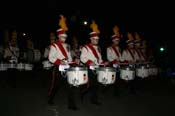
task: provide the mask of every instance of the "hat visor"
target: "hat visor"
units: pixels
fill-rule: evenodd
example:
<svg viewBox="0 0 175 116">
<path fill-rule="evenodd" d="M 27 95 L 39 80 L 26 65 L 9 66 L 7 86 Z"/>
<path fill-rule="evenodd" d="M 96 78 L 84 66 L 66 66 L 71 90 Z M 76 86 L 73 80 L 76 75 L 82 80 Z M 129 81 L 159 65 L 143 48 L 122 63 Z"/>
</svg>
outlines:
<svg viewBox="0 0 175 116">
<path fill-rule="evenodd" d="M 67 38 L 67 35 L 65 34 L 61 34 L 57 37 L 63 37 Z"/>
<path fill-rule="evenodd" d="M 126 45 L 131 46 L 129 45 L 134 45 L 134 43 L 132 42 L 130 42 Z"/>
<path fill-rule="evenodd" d="M 116 38 L 111 41 L 121 41 L 117 38 Z"/>
<path fill-rule="evenodd" d="M 99 39 L 99 37 L 92 37 L 89 39 Z"/>
</svg>

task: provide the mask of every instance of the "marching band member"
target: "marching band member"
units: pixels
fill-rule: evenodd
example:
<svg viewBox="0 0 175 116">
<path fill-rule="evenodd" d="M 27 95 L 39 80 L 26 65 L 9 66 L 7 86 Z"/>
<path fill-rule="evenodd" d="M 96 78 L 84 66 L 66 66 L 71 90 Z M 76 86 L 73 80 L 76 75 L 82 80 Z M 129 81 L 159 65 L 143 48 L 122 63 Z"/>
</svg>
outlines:
<svg viewBox="0 0 175 116">
<path fill-rule="evenodd" d="M 65 43 L 67 36 L 68 35 L 64 32 L 67 31 L 67 28 L 65 24 L 65 19 L 64 16 L 61 15 L 60 24 L 61 28 L 57 30 L 58 38 L 58 40 L 54 43 L 51 45 L 49 55 L 49 61 L 55 65 L 54 67 L 52 76 L 51 85 L 49 89 L 48 96 L 49 98 L 48 103 L 49 105 L 53 105 L 54 103 L 53 101 L 56 94 L 61 85 L 66 85 L 67 91 L 66 89 L 68 96 L 67 94 L 68 104 L 68 108 L 72 110 L 77 110 L 77 106 L 76 106 L 74 98 L 73 89 L 67 82 L 67 77 L 66 79 L 64 74 L 63 76 L 63 72 L 58 69 L 61 66 L 67 66 L 69 62 L 73 62 L 73 60 L 70 53 L 70 48 L 68 44 L 66 43 Z M 64 24 L 62 24 L 63 22 Z"/>
<path fill-rule="evenodd" d="M 43 60 L 48 60 L 49 53 L 50 49 L 50 45 L 52 45 L 56 40 L 56 38 L 55 33 L 51 32 L 50 35 L 50 41 L 49 45 L 45 48 L 43 58 L 45 59 Z"/>
<path fill-rule="evenodd" d="M 127 46 L 128 47 L 124 49 L 122 54 L 122 58 L 124 62 L 128 63 L 129 67 L 135 68 L 135 61 L 136 63 L 135 59 L 134 55 L 135 57 L 134 53 L 135 55 L 134 44 L 134 38 L 131 32 L 128 32 L 127 35 L 128 40 L 126 42 Z M 129 93 L 135 94 L 136 90 L 135 92 L 134 78 L 132 78 L 128 77 L 126 80 L 129 91 Z"/>
<path fill-rule="evenodd" d="M 135 39 L 134 43 L 135 47 L 134 46 L 135 54 L 134 55 L 136 63 L 136 68 L 141 65 L 146 65 L 146 59 L 140 48 L 141 48 L 141 41 L 142 41 L 140 36 L 138 32 L 135 32 Z M 143 78 L 138 76 L 136 73 L 136 78 L 135 76 L 137 90 L 140 89 L 142 89 L 144 85 L 143 80 Z"/>
<path fill-rule="evenodd" d="M 56 41 L 56 36 L 54 32 L 50 32 L 50 36 L 49 34 L 50 38 L 49 40 L 50 40 L 49 44 L 44 50 L 43 58 L 42 61 L 43 59 L 42 65 L 43 63 L 43 68 L 46 70 L 43 70 L 44 72 L 47 76 L 44 76 L 47 78 L 44 79 L 43 77 L 42 79 L 44 87 L 46 85 L 47 85 L 48 80 L 47 82 L 49 76 L 50 79 L 52 75 L 50 75 L 53 69 L 53 65 L 49 60 L 49 58 L 48 60 L 51 45 Z"/>
<path fill-rule="evenodd" d="M 83 47 L 82 48 L 80 58 L 81 62 L 85 64 L 87 66 L 91 68 L 88 71 L 89 83 L 89 87 L 88 89 L 90 93 L 90 100 L 92 104 L 100 105 L 101 103 L 100 101 L 99 103 L 97 92 L 97 86 L 98 88 L 97 83 L 98 85 L 97 80 L 96 74 L 94 74 L 94 69 L 90 67 L 92 67 L 100 65 L 108 65 L 108 62 L 103 61 L 102 58 L 99 46 L 98 47 L 99 39 L 99 35 L 98 37 L 99 31 L 97 25 L 94 20 L 91 25 L 91 27 L 93 31 L 89 34 L 90 36 L 90 43 L 86 45 Z M 85 94 L 82 93 L 82 98 Z"/>
<path fill-rule="evenodd" d="M 11 39 L 9 42 L 7 49 L 6 47 L 4 53 L 4 58 L 7 63 L 9 63 L 8 73 L 7 83 L 14 88 L 16 88 L 16 67 L 10 67 L 12 66 L 16 66 L 12 64 L 17 64 L 19 59 L 19 52 L 20 52 L 18 47 L 17 46 L 17 40 L 15 39 Z"/>
<path fill-rule="evenodd" d="M 128 48 L 125 48 L 122 54 L 122 57 L 124 61 L 130 64 L 135 64 L 135 60 L 134 53 L 135 55 L 134 44 L 134 38 L 132 34 L 130 33 L 132 32 L 128 32 L 127 35 L 128 40 L 126 41 L 127 47 Z"/>
<path fill-rule="evenodd" d="M 122 59 L 122 53 L 120 48 L 119 45 L 121 37 L 121 34 L 120 34 L 118 26 L 116 26 L 113 28 L 114 36 L 113 34 L 111 38 L 112 40 L 112 46 L 111 44 L 108 48 L 107 46 L 107 58 L 108 60 L 113 66 L 114 67 L 118 69 L 119 67 L 119 63 L 121 63 Z M 119 94 L 118 91 L 118 85 L 116 80 L 115 83 L 114 95 L 118 95 Z M 119 73 L 119 70 L 117 70 L 116 77 L 118 80 L 120 75 Z"/>
<path fill-rule="evenodd" d="M 108 61 L 112 63 L 114 65 L 118 65 L 121 60 L 122 56 L 121 50 L 120 49 L 119 44 L 121 37 L 119 32 L 115 33 L 114 36 L 113 34 L 111 38 L 112 40 L 112 45 L 107 48 L 107 57 Z M 117 28 L 119 28 L 115 26 L 114 29 Z"/>
<path fill-rule="evenodd" d="M 73 59 L 80 59 L 81 47 L 79 44 L 78 39 L 77 40 L 76 36 L 73 36 L 71 44 L 71 55 Z"/>
<path fill-rule="evenodd" d="M 135 47 L 135 57 L 136 63 L 143 63 L 147 60 L 146 59 L 140 48 L 141 48 L 141 38 L 138 32 L 135 32 L 135 39 L 134 43 Z"/>
<path fill-rule="evenodd" d="M 146 40 L 142 40 L 141 42 L 140 49 L 141 53 L 144 58 L 145 62 L 146 60 L 148 63 L 150 58 L 148 57 L 147 50 L 147 41 Z"/>
</svg>

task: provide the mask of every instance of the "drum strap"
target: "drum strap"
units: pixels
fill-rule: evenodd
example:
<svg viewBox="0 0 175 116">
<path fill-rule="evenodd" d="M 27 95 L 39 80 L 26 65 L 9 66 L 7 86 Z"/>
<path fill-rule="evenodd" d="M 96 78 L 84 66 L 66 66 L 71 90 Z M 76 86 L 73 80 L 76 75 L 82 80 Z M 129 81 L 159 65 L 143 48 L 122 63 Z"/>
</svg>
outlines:
<svg viewBox="0 0 175 116">
<path fill-rule="evenodd" d="M 64 56 L 67 58 L 68 58 L 68 56 L 61 42 L 57 42 L 56 44 L 59 48 Z"/>
<path fill-rule="evenodd" d="M 118 57 L 119 57 L 119 53 L 115 46 L 112 46 L 112 48 Z"/>
<path fill-rule="evenodd" d="M 98 59 L 99 59 L 99 57 L 96 51 L 92 45 L 93 44 L 91 44 L 86 45 L 90 48 L 94 56 Z"/>
<path fill-rule="evenodd" d="M 137 53 L 140 59 L 142 56 L 140 50 L 136 49 L 135 50 Z"/>
<path fill-rule="evenodd" d="M 128 51 L 133 59 L 134 59 L 134 56 L 131 50 L 132 49 L 128 49 Z"/>
<path fill-rule="evenodd" d="M 143 56 L 146 61 L 146 57 L 144 53 L 140 50 L 141 55 Z"/>
</svg>

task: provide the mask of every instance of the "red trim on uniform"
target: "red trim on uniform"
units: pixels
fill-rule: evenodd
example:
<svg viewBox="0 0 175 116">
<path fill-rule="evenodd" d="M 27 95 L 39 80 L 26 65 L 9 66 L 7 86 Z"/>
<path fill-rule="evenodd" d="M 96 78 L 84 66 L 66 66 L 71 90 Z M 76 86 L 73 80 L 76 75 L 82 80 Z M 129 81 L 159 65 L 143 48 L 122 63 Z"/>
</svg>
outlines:
<svg viewBox="0 0 175 116">
<path fill-rule="evenodd" d="M 133 59 L 134 59 L 134 56 L 131 50 L 132 49 L 127 49 Z"/>
<path fill-rule="evenodd" d="M 112 61 L 113 64 L 117 64 L 118 62 L 116 59 Z"/>
<path fill-rule="evenodd" d="M 99 59 L 99 57 L 95 49 L 91 43 L 87 45 L 89 47 L 96 58 Z"/>
<path fill-rule="evenodd" d="M 50 96 L 54 87 L 55 83 L 55 71 L 53 67 L 52 75 L 52 79 L 50 88 L 48 92 L 48 96 Z"/>
<path fill-rule="evenodd" d="M 135 50 L 137 53 L 140 59 L 141 59 L 141 55 L 142 57 L 140 50 L 136 49 Z"/>
<path fill-rule="evenodd" d="M 60 65 L 61 64 L 61 60 L 59 59 L 58 59 L 53 63 L 56 65 Z"/>
<path fill-rule="evenodd" d="M 62 44 L 62 42 L 58 42 L 56 43 L 59 48 L 64 56 L 67 58 L 68 56 Z"/>
<path fill-rule="evenodd" d="M 141 55 L 143 56 L 144 60 L 147 60 L 146 55 L 140 50 Z"/>
<path fill-rule="evenodd" d="M 118 57 L 119 57 L 119 53 L 115 46 L 111 46 Z"/>
<path fill-rule="evenodd" d="M 104 61 L 102 62 L 101 63 L 101 64 L 105 64 L 107 62 Z"/>
<path fill-rule="evenodd" d="M 93 61 L 89 60 L 84 64 L 90 65 L 92 62 Z"/>
</svg>

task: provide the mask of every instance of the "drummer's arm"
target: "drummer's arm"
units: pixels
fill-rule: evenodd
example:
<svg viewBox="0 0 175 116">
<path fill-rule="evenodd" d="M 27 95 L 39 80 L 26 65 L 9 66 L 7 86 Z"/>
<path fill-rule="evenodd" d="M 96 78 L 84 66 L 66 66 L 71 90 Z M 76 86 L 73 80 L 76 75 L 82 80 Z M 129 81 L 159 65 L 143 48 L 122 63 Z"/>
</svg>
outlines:
<svg viewBox="0 0 175 116">
<path fill-rule="evenodd" d="M 49 57 L 48 58 L 50 62 L 56 65 L 60 65 L 61 63 L 61 59 L 59 59 L 56 57 L 57 51 L 55 47 L 53 46 L 51 46 L 49 53 Z"/>
<path fill-rule="evenodd" d="M 113 55 L 111 48 L 107 48 L 107 57 L 108 61 L 112 64 L 118 64 L 120 62 L 114 57 L 114 53 Z"/>
<path fill-rule="evenodd" d="M 128 56 L 126 51 L 123 51 L 123 52 L 120 58 L 120 63 L 123 64 L 128 64 L 128 59 L 127 58 Z"/>
<path fill-rule="evenodd" d="M 80 58 L 81 62 L 82 62 L 87 65 L 89 66 L 89 65 L 93 64 L 93 61 L 88 58 L 88 54 L 89 55 L 88 52 L 87 48 L 83 47 L 81 53 Z M 91 56 L 89 56 L 89 57 L 90 57 Z"/>
</svg>

